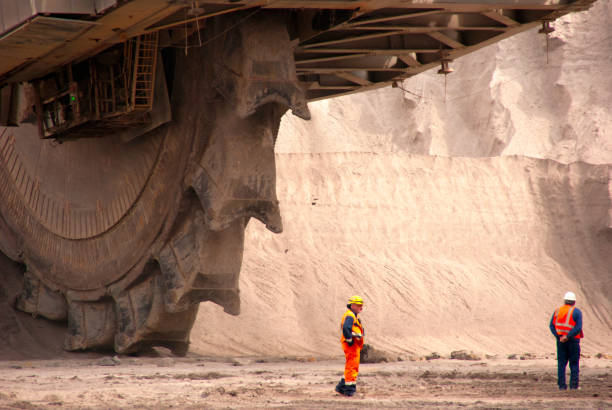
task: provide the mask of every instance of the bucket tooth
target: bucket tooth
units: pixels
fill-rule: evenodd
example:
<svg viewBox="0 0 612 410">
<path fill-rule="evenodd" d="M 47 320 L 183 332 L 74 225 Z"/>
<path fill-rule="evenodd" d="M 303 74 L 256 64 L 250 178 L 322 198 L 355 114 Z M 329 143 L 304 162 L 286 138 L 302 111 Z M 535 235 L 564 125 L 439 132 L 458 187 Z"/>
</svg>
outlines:
<svg viewBox="0 0 612 410">
<path fill-rule="evenodd" d="M 22 293 L 17 299 L 16 304 L 16 308 L 24 312 L 30 313 L 34 316 L 42 316 L 48 319 L 60 321 L 66 320 L 68 315 L 66 301 L 64 297 L 61 293 L 53 291 L 43 283 L 31 272 L 24 273 L 24 285 Z"/>
<path fill-rule="evenodd" d="M 252 185 L 258 185 L 254 179 L 261 178 L 259 186 L 264 185 L 274 185 L 261 175 L 243 179 L 235 177 L 232 181 L 222 178 L 228 185 L 225 190 L 221 187 L 222 183 L 214 179 L 205 170 L 199 169 L 196 173 L 196 180 L 191 184 L 201 200 L 202 206 L 205 212 L 205 219 L 207 228 L 214 231 L 221 231 L 228 228 L 234 221 L 252 217 L 265 224 L 266 228 L 275 233 L 280 233 L 283 229 L 278 200 L 275 199 L 275 193 L 273 199 L 258 199 L 256 195 L 248 195 L 252 198 L 246 198 L 247 195 L 231 194 L 230 191 L 255 194 Z"/>
<path fill-rule="evenodd" d="M 206 222 L 209 229 L 219 231 L 226 229 L 236 220 L 253 217 L 265 224 L 268 229 L 275 233 L 282 232 L 282 223 L 276 191 L 276 176 L 274 146 L 281 116 L 277 106 L 265 106 L 255 115 L 242 120 L 234 113 L 227 113 L 220 121 L 225 126 L 215 128 L 210 137 L 208 146 L 199 163 L 195 166 L 190 183 L 199 198 L 203 208 Z"/>
<path fill-rule="evenodd" d="M 162 346 L 171 349 L 174 354 L 184 356 L 187 352 L 189 344 L 189 335 L 197 314 L 198 304 L 188 306 L 185 310 L 178 312 L 167 312 L 164 308 L 161 283 L 162 279 L 160 274 L 150 275 L 144 280 L 136 284 L 129 289 L 113 295 L 117 318 L 118 328 L 114 338 L 114 350 L 119 353 L 131 353 L 149 346 Z"/>
<path fill-rule="evenodd" d="M 109 349 L 113 347 L 113 341 L 116 329 L 115 314 L 112 301 L 109 297 L 99 301 L 80 301 L 68 299 L 68 330 L 64 342 L 64 349 L 70 351 L 90 349 Z"/>
<path fill-rule="evenodd" d="M 244 218 L 235 220 L 225 229 L 216 232 L 207 228 L 203 212 L 199 209 L 190 213 L 190 217 L 185 219 L 169 241 L 157 256 L 163 279 L 165 309 L 169 312 L 179 312 L 203 301 L 211 301 L 223 307 L 226 312 L 235 315 L 240 313 L 239 282 L 239 273 L 242 261 L 245 222 Z"/>
<path fill-rule="evenodd" d="M 290 40 L 285 22 L 272 15 L 259 15 L 250 19 L 249 24 L 241 24 L 227 36 L 232 36 L 225 43 L 237 46 L 225 46 L 221 51 L 222 71 L 240 74 L 229 76 L 218 73 L 216 86 L 235 108 L 239 118 L 245 118 L 254 114 L 263 106 L 272 103 L 291 109 L 294 115 L 307 120 L 311 118 L 307 104 L 306 93 L 299 83 L 297 78 L 294 55 L 294 46 Z"/>
</svg>

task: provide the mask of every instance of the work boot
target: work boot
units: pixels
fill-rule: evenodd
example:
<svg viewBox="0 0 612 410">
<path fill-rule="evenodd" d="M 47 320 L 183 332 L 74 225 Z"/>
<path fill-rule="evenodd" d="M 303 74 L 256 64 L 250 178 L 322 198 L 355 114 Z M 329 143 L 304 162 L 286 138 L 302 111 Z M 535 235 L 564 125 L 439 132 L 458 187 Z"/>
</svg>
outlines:
<svg viewBox="0 0 612 410">
<path fill-rule="evenodd" d="M 350 385 L 346 385 L 344 390 L 344 394 L 349 397 L 354 395 L 356 392 L 356 385 L 354 384 Z"/>
<path fill-rule="evenodd" d="M 341 379 L 337 385 L 336 384 L 335 391 L 337 392 L 344 395 L 345 394 L 345 390 L 347 386 L 345 384 L 345 380 L 346 379 L 342 378 Z"/>
</svg>

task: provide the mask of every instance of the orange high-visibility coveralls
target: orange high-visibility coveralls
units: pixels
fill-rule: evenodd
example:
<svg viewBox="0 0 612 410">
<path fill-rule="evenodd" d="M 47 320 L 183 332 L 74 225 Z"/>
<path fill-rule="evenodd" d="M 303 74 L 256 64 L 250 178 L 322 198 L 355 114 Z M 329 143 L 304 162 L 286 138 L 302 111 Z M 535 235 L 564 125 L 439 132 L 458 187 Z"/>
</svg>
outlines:
<svg viewBox="0 0 612 410">
<path fill-rule="evenodd" d="M 347 317 L 351 317 L 353 322 L 352 327 L 352 333 L 360 335 L 363 337 L 352 337 L 353 343 L 350 347 L 342 333 L 341 342 L 346 359 L 344 375 L 346 385 L 355 385 L 359 369 L 360 353 L 364 343 L 363 335 L 364 335 L 363 327 L 360 320 L 352 310 L 348 309 L 344 314 L 341 321 L 341 330 L 343 327 Z"/>
</svg>

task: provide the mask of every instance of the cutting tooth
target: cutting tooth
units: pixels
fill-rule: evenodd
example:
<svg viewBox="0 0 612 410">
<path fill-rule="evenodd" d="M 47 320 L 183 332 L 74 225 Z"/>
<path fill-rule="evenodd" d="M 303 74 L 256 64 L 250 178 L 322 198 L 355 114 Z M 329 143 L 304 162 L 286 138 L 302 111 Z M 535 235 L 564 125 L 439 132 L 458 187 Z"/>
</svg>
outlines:
<svg viewBox="0 0 612 410">
<path fill-rule="evenodd" d="M 274 146 L 283 109 L 277 105 L 271 104 L 260 108 L 257 114 L 241 119 L 234 113 L 227 112 L 217 123 L 222 124 L 214 129 L 210 136 L 208 146 L 199 163 L 195 165 L 190 183 L 200 200 L 204 211 L 206 225 L 212 230 L 219 231 L 226 229 L 235 221 L 253 217 L 263 222 L 270 231 L 277 233 L 282 232 L 282 223 L 276 191 L 276 176 Z"/>
<path fill-rule="evenodd" d="M 233 96 L 234 102 L 233 106 L 237 114 L 242 118 L 250 116 L 265 106 L 275 104 L 291 109 L 294 115 L 307 120 L 311 117 L 307 104 L 306 94 L 297 77 L 294 56 L 294 47 L 284 22 L 271 16 L 259 15 L 251 19 L 248 24 L 240 24 L 233 33 L 236 47 L 224 47 L 222 57 L 225 67 L 234 73 L 241 73 L 227 78 L 231 81 L 221 82 L 222 95 Z"/>
<path fill-rule="evenodd" d="M 146 266 L 143 280 L 132 285 L 128 290 L 110 290 L 114 300 L 118 326 L 114 339 L 114 350 L 119 353 L 129 353 L 137 351 L 149 346 L 163 346 L 172 350 L 174 354 L 183 356 L 187 352 L 189 344 L 189 334 L 195 320 L 199 306 L 196 304 L 188 306 L 180 312 L 169 312 L 164 309 L 164 302 L 162 294 L 162 279 L 157 264 L 153 262 Z"/>
<path fill-rule="evenodd" d="M 240 301 L 238 285 L 240 268 L 242 262 L 245 222 L 245 218 L 235 219 L 223 230 L 215 231 L 208 228 L 203 211 L 197 207 L 181 223 L 174 233 L 171 240 L 166 244 L 157 257 L 163 278 L 165 309 L 169 312 L 180 312 L 202 301 L 211 301 L 222 306 L 227 313 L 237 316 L 240 312 Z"/>
<path fill-rule="evenodd" d="M 167 312 L 164 308 L 162 278 L 157 263 L 153 261 L 146 265 L 139 279 L 126 289 L 119 285 L 109 288 L 110 295 L 97 300 L 76 300 L 77 294 L 67 292 L 68 308 L 68 332 L 63 345 L 66 350 L 105 349 L 113 349 L 118 353 L 132 353 L 149 346 L 161 346 L 169 348 L 176 355 L 184 356 L 188 351 L 189 335 L 197 314 L 198 304 L 187 306 L 182 312 Z"/>
<path fill-rule="evenodd" d="M 115 315 L 113 307 L 113 301 L 109 298 L 104 298 L 98 301 L 91 301 L 73 300 L 68 296 L 68 330 L 64 342 L 64 349 L 69 351 L 91 349 L 108 349 L 113 347 L 113 341 L 115 333 Z"/>
<path fill-rule="evenodd" d="M 67 319 L 67 307 L 66 300 L 61 293 L 53 291 L 37 278 L 37 276 L 30 270 L 24 273 L 24 285 L 22 293 L 17 299 L 15 307 L 23 312 L 31 313 L 34 317 L 39 315 L 52 320 L 63 321 Z"/>
</svg>

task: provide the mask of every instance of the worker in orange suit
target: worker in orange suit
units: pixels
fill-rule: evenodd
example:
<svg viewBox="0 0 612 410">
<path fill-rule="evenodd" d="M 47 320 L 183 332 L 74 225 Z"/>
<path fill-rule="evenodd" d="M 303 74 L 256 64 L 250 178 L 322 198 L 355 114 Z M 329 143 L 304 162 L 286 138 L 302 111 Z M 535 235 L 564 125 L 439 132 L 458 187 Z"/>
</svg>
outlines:
<svg viewBox="0 0 612 410">
<path fill-rule="evenodd" d="M 349 397 L 354 395 L 356 391 L 356 381 L 359 369 L 360 353 L 364 343 L 364 330 L 359 315 L 363 308 L 363 299 L 356 295 L 349 298 L 347 306 L 348 310 L 343 315 L 341 321 L 341 343 L 346 357 L 344 376 L 337 385 L 335 390 L 339 393 Z"/>
</svg>

